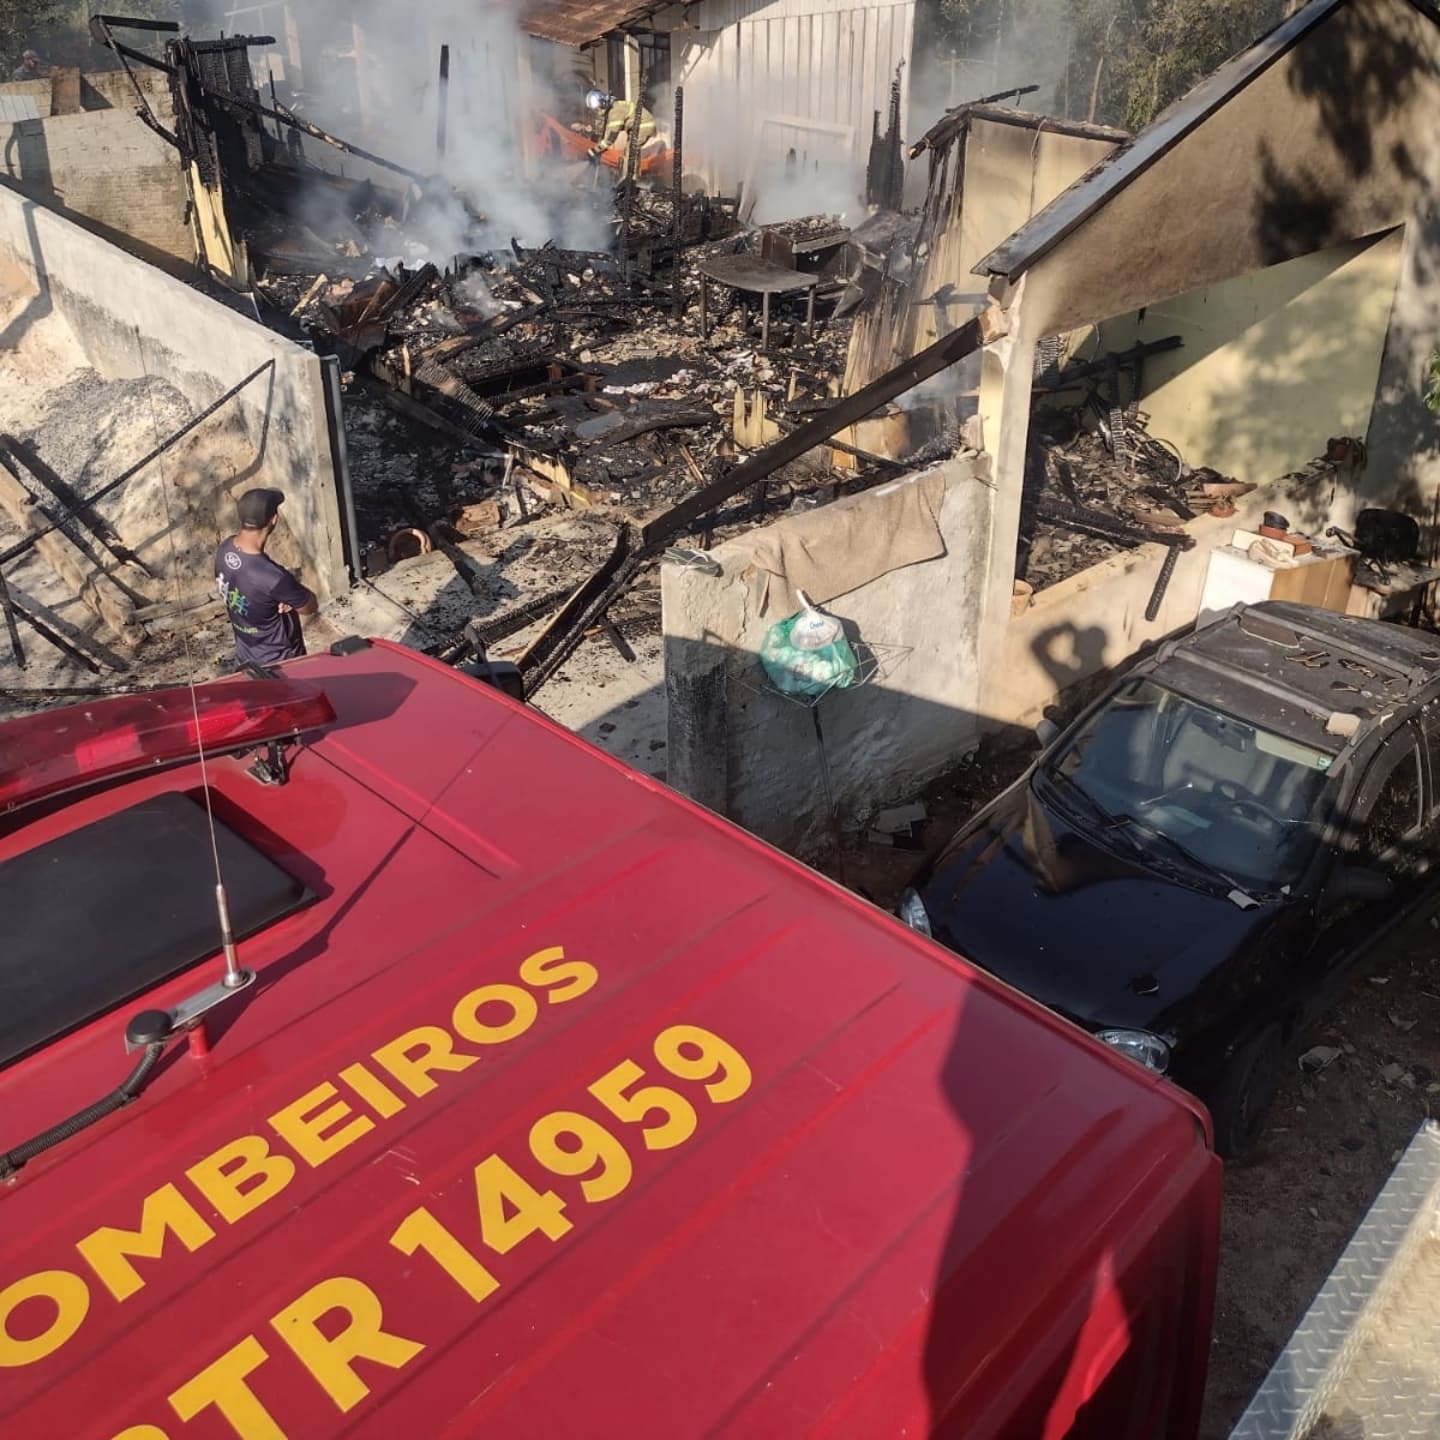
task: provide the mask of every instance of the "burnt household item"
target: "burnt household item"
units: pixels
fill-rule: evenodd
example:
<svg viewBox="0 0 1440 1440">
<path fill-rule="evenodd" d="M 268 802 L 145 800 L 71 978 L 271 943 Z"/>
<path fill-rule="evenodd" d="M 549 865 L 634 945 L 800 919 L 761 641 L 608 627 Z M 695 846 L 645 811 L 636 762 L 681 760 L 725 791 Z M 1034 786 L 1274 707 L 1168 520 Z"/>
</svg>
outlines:
<svg viewBox="0 0 1440 1440">
<path fill-rule="evenodd" d="M 759 294 L 762 298 L 762 351 L 769 348 L 771 305 L 772 296 L 807 291 L 807 337 L 814 338 L 815 294 L 820 277 L 754 255 L 741 254 L 709 257 L 699 265 L 701 337 L 709 338 L 709 284 L 713 282 L 738 290 Z"/>
<path fill-rule="evenodd" d="M 1357 515 L 1354 538 L 1355 546 L 1364 556 L 1381 564 L 1409 564 L 1417 559 L 1420 548 L 1419 524 L 1410 516 L 1400 512 L 1368 507 Z"/>
</svg>

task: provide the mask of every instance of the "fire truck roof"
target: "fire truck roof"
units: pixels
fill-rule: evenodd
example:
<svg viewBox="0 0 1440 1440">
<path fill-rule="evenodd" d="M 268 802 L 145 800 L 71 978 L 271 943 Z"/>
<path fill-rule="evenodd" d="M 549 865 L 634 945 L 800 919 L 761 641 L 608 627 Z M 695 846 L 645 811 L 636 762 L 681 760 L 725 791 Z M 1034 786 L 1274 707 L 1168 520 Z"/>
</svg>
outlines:
<svg viewBox="0 0 1440 1440">
<path fill-rule="evenodd" d="M 172 1010 L 220 978 L 219 946 L 198 917 L 213 900 L 206 801 L 252 982 L 167 1046 L 132 1102 L 73 1126 L 1 1185 L 0 1411 L 13 1435 L 175 1440 L 180 1436 L 896 1434 L 984 1414 L 1019 1367 L 1065 1366 L 1065 1337 L 1036 1320 L 1060 1278 L 1092 1295 L 1116 1218 L 1188 1190 L 1213 1206 L 1218 1173 L 1198 1106 L 850 895 L 526 709 L 409 651 L 378 643 L 284 666 L 285 681 L 322 689 L 333 717 L 290 747 L 286 784 L 257 781 L 252 754 L 182 759 L 22 808 L 0 834 L 4 992 L 46 1001 L 4 1027 L 0 1147 L 15 1147 L 112 1092 L 134 1062 L 121 1043 L 135 1012 Z"/>
</svg>

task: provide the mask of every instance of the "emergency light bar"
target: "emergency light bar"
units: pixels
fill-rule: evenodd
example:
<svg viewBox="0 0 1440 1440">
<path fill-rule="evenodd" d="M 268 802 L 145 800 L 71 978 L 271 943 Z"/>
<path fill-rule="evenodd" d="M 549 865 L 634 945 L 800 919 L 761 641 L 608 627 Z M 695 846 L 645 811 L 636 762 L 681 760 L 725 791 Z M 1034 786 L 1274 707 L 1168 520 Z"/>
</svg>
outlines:
<svg viewBox="0 0 1440 1440">
<path fill-rule="evenodd" d="M 158 690 L 17 718 L 0 726 L 0 814 L 76 787 L 195 757 L 199 752 L 245 749 L 335 721 L 335 711 L 323 691 L 281 679 L 226 681 L 198 687 Z"/>
</svg>

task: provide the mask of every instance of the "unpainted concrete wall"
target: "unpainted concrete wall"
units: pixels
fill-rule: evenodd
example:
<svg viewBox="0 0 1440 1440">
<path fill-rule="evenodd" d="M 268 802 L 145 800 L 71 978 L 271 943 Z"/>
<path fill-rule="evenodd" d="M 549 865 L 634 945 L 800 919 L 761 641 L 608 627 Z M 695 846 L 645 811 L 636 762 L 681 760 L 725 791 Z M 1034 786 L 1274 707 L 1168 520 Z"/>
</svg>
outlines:
<svg viewBox="0 0 1440 1440">
<path fill-rule="evenodd" d="M 975 746 L 979 731 L 979 615 L 970 601 L 983 576 L 992 494 L 976 456 L 961 456 L 943 466 L 945 487 L 938 518 L 947 553 L 943 557 L 891 571 L 823 605 L 876 648 L 882 672 L 871 684 L 833 693 L 820 701 L 819 712 L 836 804 L 847 819 L 909 796 Z M 823 845 L 830 824 L 812 711 L 771 691 L 757 658 L 766 630 L 783 615 L 754 613 L 744 574 L 754 554 L 754 534 L 726 543 L 709 553 L 725 567 L 723 579 L 666 566 L 661 570 L 669 718 L 668 783 L 775 843 L 806 854 Z M 801 513 L 775 523 L 803 538 L 814 517 Z M 861 508 L 874 504 L 873 491 L 834 503 Z"/>
<path fill-rule="evenodd" d="M 149 259 L 190 264 L 194 259 L 194 242 L 186 217 L 186 190 L 177 152 L 137 117 L 135 94 L 123 72 L 83 76 L 81 112 L 0 124 L 0 177 L 32 198 L 93 225 L 101 234 Z M 159 123 L 174 127 L 173 105 L 166 76 L 144 71 L 136 77 Z M 48 107 L 48 80 L 3 87 L 8 92 L 29 92 L 43 86 L 42 112 Z"/>
<path fill-rule="evenodd" d="M 990 624 L 991 658 L 986 667 L 981 703 L 993 723 L 1032 725 L 1064 690 L 1134 656 L 1140 650 L 1193 623 L 1198 613 L 1211 551 L 1229 543 L 1237 527 L 1253 529 L 1276 500 L 1257 491 L 1237 503 L 1237 515 L 1223 521 L 1205 515 L 1184 527 L 1197 541 L 1193 550 L 1181 553 L 1155 622 L 1146 621 L 1145 612 L 1165 554 L 1164 546 L 1146 545 L 1111 557 L 1036 594 L 1019 617 L 995 615 Z"/>
<path fill-rule="evenodd" d="M 214 481 L 235 495 L 252 486 L 272 485 L 286 492 L 284 520 L 296 544 L 305 581 L 325 600 L 347 585 L 334 463 L 328 435 L 320 363 L 316 356 L 16 192 L 0 187 L 0 280 L 35 288 L 31 304 L 9 330 L 55 310 L 65 318 L 93 367 L 105 378 L 160 377 L 177 387 L 197 412 L 262 364 L 270 367 L 206 425 L 231 428 L 237 437 L 240 462 Z"/>
<path fill-rule="evenodd" d="M 1407 0 L 1351 0 L 1138 175 L 1028 270 L 1027 339 L 1057 334 L 1296 257 L 1404 224 L 1434 181 L 1424 162 L 1440 103 L 1440 28 Z"/>
<path fill-rule="evenodd" d="M 1308 255 L 1145 308 L 1145 312 L 1104 322 L 1098 333 L 1076 338 L 1075 350 L 1087 356 L 1179 334 L 1184 347 L 1146 359 L 1141 407 L 1150 417 L 1149 433 L 1174 444 L 1192 467 L 1207 466 L 1244 481 L 1266 485 L 1323 453 L 1330 436 L 1364 437 L 1368 432 L 1400 262 L 1403 234 L 1392 232 Z M 1344 504 L 1327 521 L 1348 528 L 1352 519 L 1350 497 L 1337 495 Z"/>
</svg>

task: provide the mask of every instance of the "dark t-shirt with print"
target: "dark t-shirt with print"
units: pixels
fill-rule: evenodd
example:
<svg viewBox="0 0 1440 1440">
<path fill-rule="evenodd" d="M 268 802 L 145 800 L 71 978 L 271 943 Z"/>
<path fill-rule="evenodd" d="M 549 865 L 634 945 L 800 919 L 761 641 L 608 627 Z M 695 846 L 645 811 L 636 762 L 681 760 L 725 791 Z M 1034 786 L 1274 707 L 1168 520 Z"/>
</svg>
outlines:
<svg viewBox="0 0 1440 1440">
<path fill-rule="evenodd" d="M 298 609 L 308 603 L 312 595 L 292 574 L 262 554 L 251 554 L 235 546 L 233 536 L 219 545 L 216 558 L 216 585 L 234 632 L 237 659 L 242 663 L 268 665 L 306 653 Z M 287 613 L 278 609 L 282 604 L 292 607 Z"/>
</svg>

